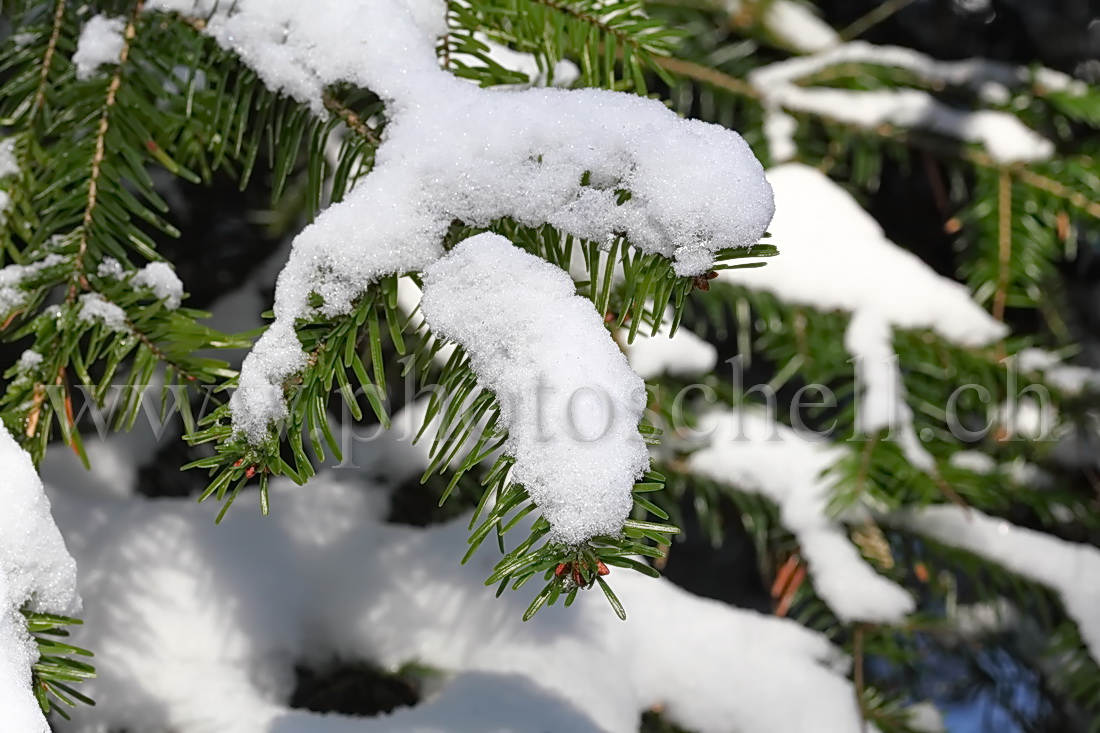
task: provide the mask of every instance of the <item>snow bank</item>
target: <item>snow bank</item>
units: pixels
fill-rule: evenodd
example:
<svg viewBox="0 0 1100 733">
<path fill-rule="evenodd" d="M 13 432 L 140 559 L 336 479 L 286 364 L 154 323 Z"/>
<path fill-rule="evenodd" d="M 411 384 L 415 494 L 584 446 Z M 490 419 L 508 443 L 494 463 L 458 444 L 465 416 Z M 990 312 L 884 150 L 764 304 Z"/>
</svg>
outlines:
<svg viewBox="0 0 1100 733">
<path fill-rule="evenodd" d="M 748 80 L 759 93 L 769 116 L 783 118 L 783 110 L 815 114 L 831 120 L 869 129 L 885 124 L 924 129 L 983 146 L 988 154 L 1000 163 L 1031 162 L 1049 158 L 1054 152 L 1054 143 L 1027 127 L 1011 113 L 987 110 L 970 111 L 951 107 L 939 101 L 926 91 L 915 89 L 889 89 L 862 91 L 798 85 L 799 80 L 833 66 L 851 63 L 887 66 L 906 70 L 928 82 L 972 86 L 983 99 L 1005 103 L 1010 98 L 1009 87 L 1017 87 L 1030 80 L 1028 70 L 981 59 L 947 62 L 939 61 L 909 49 L 853 41 L 809 56 L 797 57 L 758 68 L 749 74 Z M 796 151 L 793 140 L 794 126 L 773 121 L 764 123 L 776 134 L 768 136 L 774 163 L 788 160 Z"/>
<path fill-rule="evenodd" d="M 614 571 L 611 579 L 630 616 L 620 623 L 600 593 L 582 593 L 571 608 L 549 607 L 525 624 L 520 620 L 527 601 L 520 592 L 494 598 L 482 585 L 494 562 L 491 552 L 477 554 L 466 567 L 456 564 L 454 550 L 466 537 L 465 520 L 425 529 L 382 524 L 386 494 L 357 477 L 342 484 L 323 472 L 303 490 L 275 480 L 271 516 L 233 511 L 220 527 L 212 521 L 217 508 L 188 500 L 116 500 L 73 490 L 53 493 L 55 511 L 81 566 L 81 589 L 86 599 L 85 624 L 76 631 L 75 642 L 97 649 L 98 677 L 81 687 L 98 701 L 70 723 L 58 722 L 57 731 L 170 730 L 180 733 L 379 733 L 416 730 L 422 733 L 635 733 L 641 712 L 662 704 L 667 718 L 698 733 L 726 733 L 733 727 L 744 733 L 858 733 L 860 726 L 853 688 L 844 675 L 848 661 L 821 635 L 790 622 L 695 597 L 665 581 Z M 442 691 L 419 706 L 370 720 L 287 709 L 295 664 L 321 665 L 336 659 L 367 660 L 389 670 L 412 660 L 448 672 Z M 663 659 L 671 673 L 653 675 L 652 659 Z"/>
<path fill-rule="evenodd" d="M 649 468 L 648 450 L 637 428 L 646 404 L 645 383 L 633 372 L 590 301 L 575 294 L 575 284 L 565 271 L 493 234 L 482 234 L 463 241 L 454 250 L 425 270 L 421 311 L 433 333 L 463 345 L 481 386 L 495 393 L 509 437 L 505 452 L 517 459 L 510 478 L 524 486 L 552 525 L 551 540 L 574 545 L 600 534 L 618 535 L 632 507 L 632 484 Z"/>
<path fill-rule="evenodd" d="M 843 525 L 828 515 L 827 508 L 832 495 L 833 482 L 822 474 L 845 455 L 844 449 L 798 433 L 753 410 L 710 412 L 700 419 L 700 429 L 713 429 L 708 446 L 692 454 L 686 462 L 692 472 L 768 498 L 779 506 L 781 523 L 795 535 L 818 594 L 843 622 L 862 621 L 876 623 L 898 623 L 914 609 L 914 601 L 907 591 L 876 572 L 863 558 L 848 538 Z"/>
<path fill-rule="evenodd" d="M 38 658 L 37 648 L 27 633 L 24 619 L 19 610 L 27 605 L 31 610 L 68 615 L 80 607 L 76 591 L 76 567 L 50 514 L 50 504 L 29 456 L 16 442 L 4 427 L 0 426 L 0 495 L 3 499 L 3 509 L 0 513 L 0 729 L 25 733 L 47 733 L 49 729 L 31 689 L 31 666 Z"/>
<path fill-rule="evenodd" d="M 71 59 L 76 68 L 77 79 L 85 80 L 91 77 L 102 65 L 118 63 L 120 56 L 125 44 L 123 35 L 126 23 L 123 18 L 109 18 L 102 15 L 96 15 L 89 19 L 81 30 L 76 50 Z"/>
<path fill-rule="evenodd" d="M 904 526 L 948 545 L 970 551 L 1023 577 L 1051 588 L 1061 597 L 1067 613 L 1078 625 L 1085 644 L 1094 660 L 1100 663 L 1100 550 L 1090 545 L 1071 543 L 1049 535 L 1013 525 L 1007 521 L 972 509 L 966 510 L 956 506 L 937 505 L 900 513 L 897 518 Z"/>
</svg>

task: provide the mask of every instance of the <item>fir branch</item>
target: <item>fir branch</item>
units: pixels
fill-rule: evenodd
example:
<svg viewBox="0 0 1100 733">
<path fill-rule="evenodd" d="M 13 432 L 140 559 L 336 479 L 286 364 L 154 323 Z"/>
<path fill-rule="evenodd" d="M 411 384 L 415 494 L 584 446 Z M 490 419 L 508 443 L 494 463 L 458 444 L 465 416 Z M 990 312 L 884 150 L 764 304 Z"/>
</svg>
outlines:
<svg viewBox="0 0 1100 733">
<path fill-rule="evenodd" d="M 757 90 L 749 84 L 718 69 L 674 56 L 657 56 L 652 59 L 660 67 L 673 74 L 697 81 L 734 94 L 751 99 L 758 100 L 761 96 Z"/>
<path fill-rule="evenodd" d="M 853 634 L 853 682 L 855 690 L 856 700 L 861 720 L 861 732 L 866 733 L 868 730 L 868 713 L 865 700 L 865 692 L 866 688 L 864 662 L 864 641 L 865 629 L 863 624 L 856 623 L 854 627 Z"/>
<path fill-rule="evenodd" d="M 130 48 L 136 34 L 136 22 L 144 7 L 144 0 L 137 0 L 125 30 L 123 44 L 118 61 L 118 65 L 109 83 L 105 100 L 95 136 L 95 145 L 88 185 L 88 194 L 83 216 L 77 254 L 74 260 L 75 272 L 67 296 L 69 302 L 75 298 L 79 283 L 84 286 L 83 273 L 85 266 L 85 257 L 91 233 L 94 213 L 98 203 L 98 185 L 103 163 L 106 156 L 106 138 L 110 123 L 110 114 L 116 103 L 118 92 L 122 82 L 122 75 L 128 59 Z"/>
<path fill-rule="evenodd" d="M 602 33 L 614 37 L 621 43 L 631 47 L 637 51 L 651 53 L 652 49 L 639 42 L 635 37 L 625 32 L 618 27 L 607 22 L 601 17 L 577 6 L 557 0 L 529 0 L 535 4 L 539 4 L 596 28 Z"/>
<path fill-rule="evenodd" d="M 1012 192 L 1011 175 L 1007 169 L 1002 169 L 998 180 L 998 267 L 997 288 L 994 296 L 992 312 L 994 318 L 1000 322 L 1004 322 L 1006 301 L 1008 293 L 1012 247 Z"/>
<path fill-rule="evenodd" d="M 377 130 L 371 127 L 355 112 L 340 100 L 331 92 L 325 92 L 323 99 L 325 107 L 338 116 L 348 128 L 372 145 L 378 145 L 382 142 Z"/>
<path fill-rule="evenodd" d="M 881 23 L 912 4 L 915 0 L 886 0 L 864 15 L 854 21 L 840 32 L 841 39 L 846 42 L 859 37 L 875 26 Z"/>
<path fill-rule="evenodd" d="M 57 0 L 50 37 L 43 58 L 39 84 L 30 113 L 32 122 L 45 102 L 46 90 L 48 86 L 50 70 L 63 24 L 66 0 Z"/>
</svg>

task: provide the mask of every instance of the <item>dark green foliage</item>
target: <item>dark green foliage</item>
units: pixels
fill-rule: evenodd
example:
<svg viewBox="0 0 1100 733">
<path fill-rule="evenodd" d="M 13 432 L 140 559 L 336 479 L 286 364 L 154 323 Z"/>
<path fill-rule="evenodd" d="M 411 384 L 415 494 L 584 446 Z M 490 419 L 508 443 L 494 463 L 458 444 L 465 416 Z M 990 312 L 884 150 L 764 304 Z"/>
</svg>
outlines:
<svg viewBox="0 0 1100 733">
<path fill-rule="evenodd" d="M 70 717 L 66 709 L 80 703 L 94 705 L 94 702 L 73 688 L 73 684 L 94 677 L 94 667 L 79 658 L 91 658 L 92 652 L 67 644 L 63 641 L 69 634 L 65 627 L 83 623 L 76 619 L 40 613 L 24 611 L 28 630 L 37 644 L 39 657 L 32 670 L 32 688 L 43 711 L 47 713 L 52 710 L 65 719 Z"/>
<path fill-rule="evenodd" d="M 750 539 L 766 586 L 798 555 L 798 544 L 767 499 L 689 474 L 683 461 L 693 448 L 655 423 L 638 426 L 648 443 L 664 442 L 660 460 L 634 489 L 635 511 L 620 537 L 598 537 L 579 547 L 556 545 L 524 488 L 509 481 L 506 439 L 494 395 L 481 389 L 462 348 L 440 365 L 441 342 L 397 307 L 397 277 L 372 284 L 346 316 L 297 324 L 309 365 L 284 386 L 289 416 L 257 447 L 233 434 L 226 400 L 236 377 L 210 350 L 247 346 L 258 334 L 224 335 L 203 325 L 204 312 L 168 305 L 133 283 L 133 270 L 159 258 L 157 244 L 177 234 L 155 175 L 208 184 L 218 172 L 271 189 L 267 225 L 277 234 L 293 232 L 369 173 L 385 127 L 385 108 L 372 91 L 341 86 L 326 91 L 327 118 L 269 89 L 239 59 L 202 35 L 203 19 L 139 13 L 136 2 L 97 2 L 94 9 L 128 19 L 126 61 L 78 81 L 70 59 L 83 17 L 74 3 L 22 1 L 4 3 L 2 14 L 25 39 L 0 50 L 0 123 L 13 142 L 21 173 L 0 183 L 13 202 L 0 227 L 0 265 L 49 263 L 23 282 L 23 302 L 0 318 L 0 337 L 45 356 L 33 369 L 7 368 L 0 417 L 37 462 L 57 436 L 83 454 L 75 401 L 85 396 L 110 409 L 109 428 L 129 429 L 142 412 L 144 388 L 157 373 L 165 375 L 155 401 L 161 419 L 178 410 L 192 444 L 213 444 L 213 454 L 190 464 L 211 474 L 201 498 L 222 501 L 222 517 L 244 486 L 258 483 L 264 512 L 271 475 L 305 482 L 327 455 L 341 456 L 329 415 L 339 410 L 388 427 L 393 404 L 387 392 L 396 375 L 435 385 L 424 425 L 437 421 L 424 484 L 447 511 L 473 510 L 468 552 L 500 552 L 487 584 L 530 594 L 527 616 L 597 586 L 619 616 L 627 615 L 600 567 L 656 574 L 689 505 L 712 542 L 736 530 Z M 827 171 L 864 200 L 877 191 L 889 167 L 937 177 L 955 273 L 999 319 L 1034 313 L 1042 326 L 987 349 L 960 349 L 927 332 L 905 331 L 894 335 L 916 430 L 938 463 L 935 474 L 920 473 L 884 436 L 856 436 L 854 368 L 842 343 L 848 316 L 785 303 L 765 293 L 675 275 L 667 259 L 637 251 L 623 238 L 604 246 L 502 220 L 488 228 L 565 269 L 578 253 L 587 273 L 576 283 L 620 343 L 680 327 L 731 345 L 779 391 L 811 382 L 830 385 L 839 403 L 810 414 L 851 450 L 829 470 L 835 512 L 862 502 L 883 512 L 953 501 L 1045 531 L 1095 543 L 1100 522 L 1095 496 L 1081 490 L 1079 478 L 1054 469 L 1052 486 L 1037 488 L 950 465 L 958 450 L 978 447 L 1003 463 L 1030 461 L 1051 468 L 1048 445 L 990 435 L 965 444 L 949 432 L 943 407 L 953 385 L 980 384 L 996 405 L 1043 379 L 1035 374 L 1011 376 L 1009 356 L 1028 346 L 1074 347 L 1063 309 L 1063 265 L 1080 256 L 1080 230 L 1096 226 L 1100 196 L 1100 93 L 1069 94 L 1026 81 L 1005 108 L 1055 140 L 1060 154 L 1039 165 L 1000 166 L 981 150 L 935 135 L 882 127 L 867 131 L 808 114 L 796 114 L 799 160 Z M 449 5 L 449 32 L 438 47 L 441 65 L 484 86 L 528 82 L 490 59 L 483 37 L 531 54 L 548 80 L 562 59 L 577 63 L 580 85 L 661 94 L 677 112 L 739 129 L 764 160 L 760 96 L 743 79 L 753 68 L 788 55 L 760 20 L 768 3 L 745 2 L 736 19 L 714 3 L 655 0 L 644 10 L 635 0 L 473 0 Z M 1004 600 L 1046 636 L 1040 657 L 1044 695 L 1100 719 L 1100 673 L 1053 594 L 975 556 L 874 521 L 850 528 L 854 540 L 879 571 L 917 593 L 920 611 L 903 627 L 852 626 L 837 619 L 806 582 L 789 590 L 790 617 L 827 634 L 855 656 L 858 669 L 872 656 L 910 673 L 934 650 L 976 663 L 972 645 L 952 625 L 952 604 Z M 35 670 L 35 690 L 45 711 L 83 700 L 72 684 L 93 674 L 83 652 L 57 641 L 74 620 L 26 614 L 43 656 Z M 883 675 L 862 685 L 859 704 L 883 732 L 906 731 L 912 678 Z M 930 88 L 927 81 L 877 65 L 847 65 L 805 78 L 805 84 L 846 89 Z M 126 312 L 125 332 L 80 319 L 80 297 L 95 293 Z M 777 247 L 764 245 L 721 253 L 715 269 L 761 266 Z M 1051 392 L 1066 421 L 1085 417 L 1096 396 Z M 725 373 L 701 378 L 722 406 L 744 401 Z M 957 406 L 966 419 L 983 420 L 990 405 L 967 392 Z M 97 274 L 106 257 L 119 260 L 127 274 L 118 279 Z M 665 425 L 672 424 L 669 400 L 653 399 L 650 407 Z M 479 232 L 456 221 L 445 246 Z M 196 419 L 191 401 L 209 397 L 215 409 Z M 673 394 L 687 385 L 667 377 L 654 386 Z M 642 722 L 646 730 L 672 730 L 652 714 Z M 332 139 L 340 140 L 336 156 L 325 154 Z"/>
</svg>

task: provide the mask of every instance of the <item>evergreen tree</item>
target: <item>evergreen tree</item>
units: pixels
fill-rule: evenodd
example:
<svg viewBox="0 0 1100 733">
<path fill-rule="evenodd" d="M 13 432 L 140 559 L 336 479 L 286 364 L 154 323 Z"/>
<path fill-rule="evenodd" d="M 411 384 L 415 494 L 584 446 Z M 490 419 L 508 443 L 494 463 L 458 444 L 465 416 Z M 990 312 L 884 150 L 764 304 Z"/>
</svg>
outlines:
<svg viewBox="0 0 1100 733">
<path fill-rule="evenodd" d="M 260 629 L 224 627 L 252 639 L 238 664 L 260 668 L 287 649 L 256 642 L 298 622 L 283 591 L 370 578 L 388 594 L 329 612 L 330 599 L 306 598 L 301 616 L 341 627 L 287 632 L 303 666 L 323 664 L 308 643 L 384 667 L 397 655 L 412 691 L 438 671 L 459 674 L 422 713 L 438 729 L 617 730 L 641 722 L 647 730 L 940 730 L 936 708 L 983 699 L 994 729 L 1100 731 L 1100 514 L 1094 473 L 1098 374 L 1072 290 L 1074 268 L 1086 267 L 1100 212 L 1100 89 L 1041 65 L 949 60 L 859 40 L 908 4 L 887 2 L 839 31 L 794 0 L 701 3 L 672 0 L 471 0 L 34 2 L 5 2 L 0 88 L 0 321 L 5 342 L 0 447 L 12 510 L 0 528 L 0 723 L 20 726 L 21 664 L 32 662 L 30 689 L 42 711 L 108 729 L 322 730 L 345 722 L 289 715 L 281 705 L 354 713 L 344 702 L 318 702 L 357 674 L 300 671 L 298 692 L 288 696 L 282 669 L 238 678 L 190 712 L 175 697 L 192 671 L 226 661 L 197 641 L 193 668 L 124 627 L 119 608 L 156 615 L 139 585 L 143 564 L 171 579 L 175 561 L 226 570 Z M 257 200 L 270 244 L 294 238 L 267 327 L 243 332 L 191 307 L 173 267 L 195 254 L 173 243 L 187 192 L 229 180 Z M 95 472 L 97 433 L 143 431 L 143 415 L 155 426 L 177 420 L 188 485 L 211 516 L 177 502 L 95 497 L 50 480 L 69 449 Z M 685 559 L 700 545 L 743 548 L 752 605 L 779 619 L 712 607 L 641 576 L 668 574 L 690 586 L 725 584 Z M 447 637 L 496 627 L 464 645 L 504 650 L 549 639 L 587 640 L 560 656 L 584 671 L 522 670 L 541 692 L 522 687 L 509 664 L 448 650 Z M 25 458 L 40 469 L 80 576 L 90 624 L 81 630 L 64 551 L 23 537 L 56 529 L 35 509 L 42 489 Z M 351 462 L 376 471 L 387 459 L 402 468 L 370 481 L 389 490 L 389 524 L 340 482 Z M 926 192 L 883 229 L 867 214 L 900 176 Z M 132 699 L 119 692 L 148 669 L 121 659 L 129 647 L 169 673 Z M 211 292 L 273 286 L 273 274 L 242 262 L 237 282 Z M 578 418 L 567 435 L 542 436 L 542 405 Z M 197 590 L 177 607 L 237 617 Z M 376 614 L 392 622 L 393 648 L 360 628 Z M 415 605 L 443 587 L 431 618 L 376 604 Z M 486 589 L 447 584 L 468 562 Z M 175 632 L 171 612 L 149 621 L 148 639 Z M 148 557 L 126 554 L 144 530 L 157 546 Z M 377 425 L 390 435 L 365 444 L 352 431 Z M 102 461 L 124 495 L 138 482 Z M 393 520 L 438 527 L 419 535 L 392 528 Z M 403 429 L 428 455 L 397 451 Z M 492 712 L 469 713 L 469 701 L 489 697 Z M 383 556 L 395 561 L 345 555 L 370 546 Z M 33 638 L 39 661 L 15 656 Z M 356 534 L 341 555 L 339 530 Z"/>
</svg>

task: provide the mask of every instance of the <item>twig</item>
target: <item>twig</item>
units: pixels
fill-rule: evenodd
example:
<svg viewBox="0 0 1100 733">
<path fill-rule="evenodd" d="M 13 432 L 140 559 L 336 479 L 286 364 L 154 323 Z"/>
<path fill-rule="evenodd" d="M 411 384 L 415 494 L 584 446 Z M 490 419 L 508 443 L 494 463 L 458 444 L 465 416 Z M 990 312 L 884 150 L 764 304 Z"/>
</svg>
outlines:
<svg viewBox="0 0 1100 733">
<path fill-rule="evenodd" d="M 669 72 L 714 86 L 739 95 L 754 99 L 759 99 L 761 95 L 756 89 L 746 82 L 716 69 L 700 64 L 673 57 L 655 56 L 652 62 Z"/>
<path fill-rule="evenodd" d="M 1084 210 L 1096 218 L 1100 218 L 1100 203 L 1092 200 L 1083 194 L 1068 187 L 1055 180 L 1037 173 L 1025 167 L 1021 167 L 1014 171 L 1022 182 L 1053 194 L 1068 201 L 1076 207 Z"/>
<path fill-rule="evenodd" d="M 850 41 L 860 36 L 873 27 L 881 23 L 914 2 L 914 0 L 887 0 L 856 20 L 838 34 L 844 42 Z"/>
<path fill-rule="evenodd" d="M 853 651 L 853 663 L 854 667 L 853 680 L 855 688 L 856 699 L 861 721 L 861 729 L 864 733 L 868 731 L 867 711 L 864 700 L 865 681 L 864 674 L 864 625 L 856 624 L 854 628 Z"/>
<path fill-rule="evenodd" d="M 55 53 L 64 17 L 65 0 L 58 0 L 56 6 L 51 34 L 43 59 L 39 83 L 31 113 L 32 120 L 40 109 L 44 106 L 46 90 L 53 57 Z"/>
<path fill-rule="evenodd" d="M 348 107 L 331 93 L 326 91 L 323 96 L 323 102 L 326 108 L 335 114 L 353 131 L 358 135 L 374 145 L 380 144 L 381 138 L 375 129 L 366 124 L 359 115 Z"/>
<path fill-rule="evenodd" d="M 117 95 L 121 85 L 122 75 L 136 31 L 136 24 L 144 5 L 144 0 L 138 0 L 131 15 L 124 33 L 124 42 L 119 56 L 117 68 L 111 79 L 96 133 L 95 146 L 88 186 L 88 194 L 81 227 L 81 234 L 78 252 L 74 260 L 76 277 L 70 286 L 67 299 L 72 302 L 83 279 L 84 259 L 90 237 L 94 214 L 98 201 L 98 180 L 102 172 L 102 166 L 106 156 L 106 138 L 110 125 L 110 113 L 117 100 Z"/>
<path fill-rule="evenodd" d="M 1002 169 L 999 177 L 998 196 L 998 274 L 997 287 L 992 308 L 992 315 L 999 322 L 1004 322 L 1011 260 L 1012 237 L 1011 228 L 1011 209 L 1012 205 L 1011 192 L 1012 178 L 1008 169 Z"/>
</svg>

